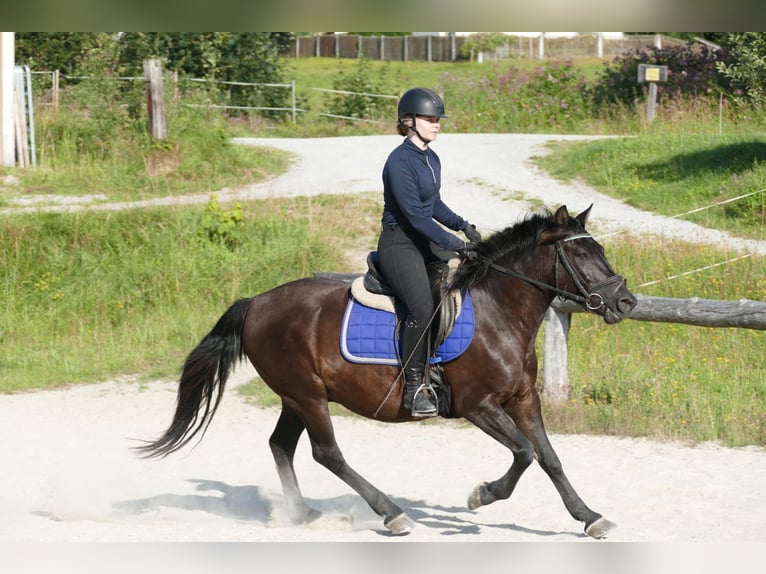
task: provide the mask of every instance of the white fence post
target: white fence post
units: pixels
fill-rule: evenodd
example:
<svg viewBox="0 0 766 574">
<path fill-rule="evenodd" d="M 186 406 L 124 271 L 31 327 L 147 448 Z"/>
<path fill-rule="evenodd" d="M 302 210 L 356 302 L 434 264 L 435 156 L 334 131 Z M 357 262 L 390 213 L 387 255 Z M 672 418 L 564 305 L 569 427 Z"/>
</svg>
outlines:
<svg viewBox="0 0 766 574">
<path fill-rule="evenodd" d="M 567 349 L 568 343 L 568 337 L 571 321 L 571 314 L 549 307 L 545 315 L 544 336 L 543 394 L 547 400 L 557 403 L 562 403 L 568 400 L 569 390 Z"/>
<path fill-rule="evenodd" d="M 14 89 L 15 85 L 15 37 L 13 32 L 0 32 L 0 165 L 9 166 L 15 166 L 16 162 L 15 156 L 16 148 L 14 117 L 15 101 Z"/>
</svg>

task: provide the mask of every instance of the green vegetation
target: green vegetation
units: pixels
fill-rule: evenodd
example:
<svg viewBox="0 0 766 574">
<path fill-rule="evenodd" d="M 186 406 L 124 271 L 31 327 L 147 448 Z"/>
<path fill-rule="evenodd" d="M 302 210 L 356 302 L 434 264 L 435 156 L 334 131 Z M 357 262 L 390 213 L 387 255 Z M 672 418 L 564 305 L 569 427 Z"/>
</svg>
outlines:
<svg viewBox="0 0 766 574">
<path fill-rule="evenodd" d="M 643 136 L 585 142 L 574 145 L 562 142 L 551 145 L 554 153 L 537 158 L 537 163 L 551 174 L 563 180 L 578 179 L 604 193 L 624 200 L 634 206 L 669 216 L 676 216 L 698 208 L 720 204 L 715 208 L 703 210 L 683 217 L 704 226 L 731 231 L 737 235 L 766 240 L 766 134 L 716 135 L 664 128 Z M 748 196 L 726 203 L 741 196 Z"/>
<path fill-rule="evenodd" d="M 214 195 L 207 206 L 135 209 L 112 212 L 95 211 L 72 214 L 41 213 L 3 216 L 0 225 L 0 282 L 3 286 L 0 342 L 3 348 L 0 371 L 3 392 L 44 388 L 68 383 L 95 381 L 123 373 L 151 376 L 174 376 L 188 352 L 210 328 L 212 322 L 236 299 L 262 292 L 278 284 L 322 270 L 344 270 L 343 252 L 361 229 L 369 234 L 369 226 L 359 214 L 377 207 L 377 201 L 367 198 L 312 197 L 277 201 L 266 200 L 221 207 Z M 336 238 L 340 227 L 345 230 L 346 238 Z"/>
<path fill-rule="evenodd" d="M 631 321 L 609 326 L 593 315 L 573 314 L 569 343 L 570 403 L 561 406 L 549 404 L 545 407 L 548 428 L 557 432 L 587 432 L 671 439 L 694 442 L 714 440 L 731 445 L 766 444 L 766 365 L 763 361 L 763 350 L 766 346 L 766 332 L 746 329 L 717 329 L 674 324 Z M 694 274 L 644 287 L 640 285 L 662 279 L 682 271 L 696 269 L 726 260 L 729 254 L 716 248 L 691 244 L 679 240 L 665 241 L 662 246 L 641 238 L 620 236 L 603 240 L 609 259 L 637 293 L 652 296 L 736 301 L 742 298 L 766 302 L 766 263 L 762 257 L 752 257 Z"/>
<path fill-rule="evenodd" d="M 372 243 L 380 199 L 374 196 L 301 198 L 224 204 L 210 192 L 263 180 L 287 170 L 291 158 L 279 151 L 231 145 L 232 134 L 295 137 L 392 133 L 393 123 L 351 122 L 319 116 L 335 97 L 309 87 L 332 88 L 373 82 L 382 93 L 396 94 L 412 85 L 429 85 L 444 93 L 448 104 L 447 132 L 517 131 L 598 133 L 626 136 L 553 146 L 538 162 L 557 177 L 581 181 L 645 209 L 672 216 L 766 188 L 763 110 L 706 97 L 665 101 L 652 125 L 643 123 L 640 103 L 616 103 L 603 113 L 588 107 L 580 88 L 603 80 L 604 61 L 580 63 L 527 61 L 488 63 L 366 62 L 311 58 L 281 62 L 283 76 L 296 79 L 302 113 L 297 122 L 235 116 L 184 105 L 167 91 L 168 141 L 159 144 L 146 137 L 141 85 L 128 89 L 101 78 L 70 86 L 59 110 L 37 113 L 40 166 L 35 170 L 0 169 L 0 175 L 15 175 L 21 182 L 3 189 L 0 206 L 19 196 L 93 195 L 111 201 L 206 193 L 208 205 L 69 213 L 0 214 L 0 345 L 0 392 L 11 392 L 101 380 L 122 374 L 174 378 L 184 357 L 232 301 L 319 269 L 346 270 L 345 250 Z M 621 434 L 696 441 L 717 440 L 729 445 L 766 444 L 766 374 L 763 362 L 764 333 L 745 329 L 715 329 L 631 321 L 610 327 L 593 317 L 577 313 L 573 319 L 570 347 L 571 402 L 563 406 L 545 405 L 550 431 Z M 638 293 L 655 296 L 766 300 L 766 272 L 763 257 L 752 257 L 674 280 L 639 286 L 685 271 L 716 264 L 730 257 L 726 251 L 669 240 L 660 245 L 641 237 L 618 236 L 604 239 L 608 257 Z M 690 220 L 752 238 L 764 239 L 764 193 L 754 193 L 745 199 L 687 216 Z M 206 102 L 211 92 L 181 83 L 184 104 Z"/>
</svg>

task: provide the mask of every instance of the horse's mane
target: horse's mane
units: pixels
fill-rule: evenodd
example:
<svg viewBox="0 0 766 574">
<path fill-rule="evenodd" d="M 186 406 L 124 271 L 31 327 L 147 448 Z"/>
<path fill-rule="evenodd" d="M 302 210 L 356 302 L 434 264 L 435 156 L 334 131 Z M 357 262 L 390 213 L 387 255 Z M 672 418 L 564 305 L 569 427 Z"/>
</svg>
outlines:
<svg viewBox="0 0 766 574">
<path fill-rule="evenodd" d="M 463 289 L 468 288 L 482 280 L 488 271 L 490 262 L 495 262 L 499 259 L 504 258 L 516 259 L 536 248 L 543 232 L 558 226 L 552 212 L 546 208 L 542 208 L 537 212 L 529 214 L 523 220 L 492 235 L 478 244 L 475 249 L 479 256 L 476 260 L 465 260 L 458 270 L 451 286 L 456 289 Z"/>
</svg>

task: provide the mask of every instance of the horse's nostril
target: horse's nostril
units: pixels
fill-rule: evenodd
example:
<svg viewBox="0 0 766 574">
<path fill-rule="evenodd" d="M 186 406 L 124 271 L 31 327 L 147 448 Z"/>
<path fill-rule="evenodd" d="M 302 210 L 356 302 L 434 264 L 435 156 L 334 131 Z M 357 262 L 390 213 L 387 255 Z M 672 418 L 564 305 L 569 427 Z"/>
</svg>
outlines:
<svg viewBox="0 0 766 574">
<path fill-rule="evenodd" d="M 637 304 L 637 300 L 633 296 L 629 297 L 625 297 L 620 299 L 617 306 L 619 311 L 623 313 L 629 313 L 634 309 Z"/>
</svg>

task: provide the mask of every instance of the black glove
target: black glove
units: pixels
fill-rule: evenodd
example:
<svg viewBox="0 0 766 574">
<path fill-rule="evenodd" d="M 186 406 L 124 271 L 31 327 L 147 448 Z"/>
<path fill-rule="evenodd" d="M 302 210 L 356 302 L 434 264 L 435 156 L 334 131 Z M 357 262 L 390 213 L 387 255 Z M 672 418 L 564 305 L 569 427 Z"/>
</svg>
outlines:
<svg viewBox="0 0 766 574">
<path fill-rule="evenodd" d="M 462 231 L 471 243 L 478 243 L 482 241 L 481 235 L 473 224 L 470 224 Z"/>
</svg>

